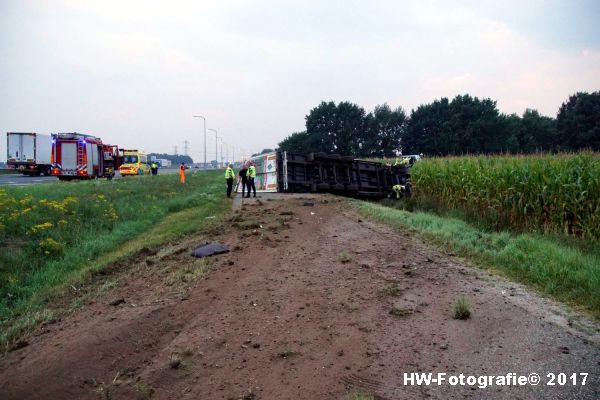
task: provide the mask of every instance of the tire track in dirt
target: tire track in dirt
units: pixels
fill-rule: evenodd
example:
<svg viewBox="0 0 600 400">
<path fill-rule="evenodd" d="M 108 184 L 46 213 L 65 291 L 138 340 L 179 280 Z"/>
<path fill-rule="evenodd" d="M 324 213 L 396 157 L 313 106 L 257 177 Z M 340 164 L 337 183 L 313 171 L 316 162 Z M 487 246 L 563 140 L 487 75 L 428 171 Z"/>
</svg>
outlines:
<svg viewBox="0 0 600 400">
<path fill-rule="evenodd" d="M 543 300 L 515 285 L 470 267 L 403 232 L 362 219 L 332 196 L 313 197 L 314 207 L 302 206 L 306 199 L 288 196 L 276 201 L 254 200 L 244 205 L 238 219 L 257 221 L 263 228 L 250 229 L 230 228 L 210 238 L 224 242 L 234 251 L 215 257 L 210 273 L 185 288 L 169 285 L 169 278 L 190 262 L 189 251 L 206 237 L 189 238 L 183 244 L 141 257 L 139 268 L 120 277 L 118 287 L 74 313 L 26 338 L 30 345 L 0 358 L 0 398 L 107 399 L 151 398 L 156 399 L 342 399 L 351 391 L 370 393 L 382 399 L 453 398 L 597 398 L 600 352 L 590 336 L 556 324 L 556 316 Z M 583 388 L 529 387 L 476 389 L 444 386 L 424 387 L 402 385 L 403 373 L 417 371 L 480 374 L 505 374 L 509 372 L 588 372 L 596 376 Z M 451 319 L 450 304 L 462 293 L 473 304 L 473 317 L 465 322 Z M 109 306 L 110 300 L 125 298 L 124 304 Z"/>
</svg>

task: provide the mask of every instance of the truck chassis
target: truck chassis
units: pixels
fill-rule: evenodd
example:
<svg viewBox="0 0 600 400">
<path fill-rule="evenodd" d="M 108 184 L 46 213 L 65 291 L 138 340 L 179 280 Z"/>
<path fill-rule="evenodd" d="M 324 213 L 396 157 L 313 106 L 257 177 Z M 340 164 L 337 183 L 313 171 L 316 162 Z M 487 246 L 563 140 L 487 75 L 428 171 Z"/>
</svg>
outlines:
<svg viewBox="0 0 600 400">
<path fill-rule="evenodd" d="M 398 185 L 403 186 L 403 196 L 410 196 L 411 192 L 410 167 L 406 165 L 399 165 L 393 166 L 371 161 L 356 159 L 350 156 L 341 156 L 337 154 L 311 153 L 305 155 L 285 152 L 277 153 L 278 166 L 278 192 L 328 192 L 351 197 L 364 198 L 383 198 L 391 196 L 393 186 Z"/>
</svg>

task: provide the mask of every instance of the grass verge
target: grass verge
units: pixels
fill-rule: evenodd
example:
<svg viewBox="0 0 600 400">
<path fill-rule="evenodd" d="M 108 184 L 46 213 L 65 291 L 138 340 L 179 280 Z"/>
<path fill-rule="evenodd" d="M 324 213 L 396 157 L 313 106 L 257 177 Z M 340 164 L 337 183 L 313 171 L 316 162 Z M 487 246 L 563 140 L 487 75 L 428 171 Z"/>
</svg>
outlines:
<svg viewBox="0 0 600 400">
<path fill-rule="evenodd" d="M 35 186 L 13 190 L 3 189 L 2 198 L 9 206 L 1 215 L 4 229 L 0 234 L 0 244 L 11 248 L 11 253 L 3 253 L 0 257 L 0 342 L 6 345 L 31 328 L 54 317 L 46 304 L 68 288 L 86 280 L 94 273 L 119 260 L 129 257 L 145 248 L 156 247 L 218 223 L 220 218 L 230 207 L 230 202 L 223 199 L 221 174 L 208 172 L 189 176 L 183 188 L 174 176 L 144 177 L 108 182 L 83 182 Z M 39 249 L 39 243 L 52 237 L 63 246 L 58 251 L 47 254 Z M 38 226 L 47 226 L 44 230 L 34 231 Z M 20 233 L 19 240 L 14 240 L 14 233 Z M 66 203 L 59 198 L 74 199 Z M 61 225 L 60 220 L 68 222 Z"/>
<path fill-rule="evenodd" d="M 560 243 L 552 239 L 532 234 L 513 234 L 506 232 L 489 232 L 473 226 L 459 219 L 439 216 L 421 212 L 410 212 L 367 202 L 353 201 L 353 205 L 362 215 L 396 227 L 407 228 L 455 253 L 466 257 L 485 267 L 490 268 L 512 279 L 526 284 L 558 300 L 586 309 L 596 318 L 600 318 L 600 257 L 596 252 L 589 253 L 578 247 Z"/>
</svg>

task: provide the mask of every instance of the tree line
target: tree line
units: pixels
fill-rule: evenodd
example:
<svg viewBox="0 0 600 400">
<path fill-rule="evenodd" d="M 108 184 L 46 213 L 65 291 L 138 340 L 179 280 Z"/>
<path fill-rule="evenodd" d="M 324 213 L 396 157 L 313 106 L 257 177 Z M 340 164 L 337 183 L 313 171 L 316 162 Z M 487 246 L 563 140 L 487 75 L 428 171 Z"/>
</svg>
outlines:
<svg viewBox="0 0 600 400">
<path fill-rule="evenodd" d="M 574 151 L 584 149 L 600 150 L 600 91 L 591 93 L 580 92 L 570 96 L 561 106 L 555 118 L 544 116 L 534 109 L 528 109 L 521 115 L 500 113 L 496 101 L 487 98 L 481 99 L 466 94 L 457 96 L 451 100 L 443 98 L 413 109 L 409 115 L 400 107 L 393 109 L 386 104 L 376 106 L 373 111 L 367 113 L 363 107 L 349 102 L 322 102 L 306 115 L 306 131 L 293 133 L 279 143 L 278 150 L 302 153 L 315 152 L 336 153 L 358 157 L 392 157 L 400 153 L 406 154 L 447 155 L 501 153 L 522 153 L 566 151 Z"/>
<path fill-rule="evenodd" d="M 147 154 L 150 160 L 150 157 L 154 156 L 158 159 L 166 159 L 171 161 L 173 166 L 178 165 L 179 165 L 183 162 L 187 165 L 191 165 L 193 164 L 193 160 L 190 156 L 184 155 L 174 155 L 163 153 L 149 153 L 151 154 Z"/>
</svg>

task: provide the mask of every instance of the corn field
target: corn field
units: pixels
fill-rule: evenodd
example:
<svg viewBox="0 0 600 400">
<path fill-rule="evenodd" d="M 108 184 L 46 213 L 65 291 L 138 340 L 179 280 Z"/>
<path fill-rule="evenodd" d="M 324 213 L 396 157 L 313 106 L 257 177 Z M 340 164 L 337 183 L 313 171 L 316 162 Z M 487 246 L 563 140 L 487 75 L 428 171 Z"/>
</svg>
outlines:
<svg viewBox="0 0 600 400">
<path fill-rule="evenodd" d="M 544 233 L 561 233 L 600 242 L 600 153 L 581 153 L 576 154 L 511 156 L 472 156 L 428 159 L 415 163 L 412 172 L 413 188 L 416 201 L 426 200 L 448 209 L 457 209 L 496 222 L 498 226 Z"/>
</svg>

